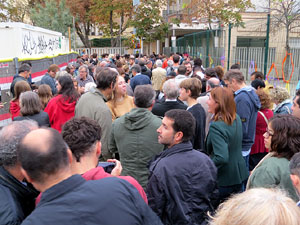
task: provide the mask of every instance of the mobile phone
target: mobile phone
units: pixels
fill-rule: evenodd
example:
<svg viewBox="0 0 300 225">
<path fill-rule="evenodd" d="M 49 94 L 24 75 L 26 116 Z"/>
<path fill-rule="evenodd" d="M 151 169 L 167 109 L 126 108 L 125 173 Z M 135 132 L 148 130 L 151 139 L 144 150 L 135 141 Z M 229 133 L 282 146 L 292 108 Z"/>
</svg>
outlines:
<svg viewBox="0 0 300 225">
<path fill-rule="evenodd" d="M 108 173 L 112 173 L 111 172 L 114 168 L 115 167 L 115 163 L 111 162 L 99 162 L 98 165 L 99 166 L 103 167 L 104 171 Z"/>
</svg>

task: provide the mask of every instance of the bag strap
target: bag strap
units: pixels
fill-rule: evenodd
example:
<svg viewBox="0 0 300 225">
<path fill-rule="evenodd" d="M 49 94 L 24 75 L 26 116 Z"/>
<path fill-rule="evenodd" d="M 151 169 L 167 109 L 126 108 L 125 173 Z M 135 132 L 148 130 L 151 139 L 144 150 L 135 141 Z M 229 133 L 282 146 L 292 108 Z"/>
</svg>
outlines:
<svg viewBox="0 0 300 225">
<path fill-rule="evenodd" d="M 291 114 L 290 110 L 288 106 L 284 106 L 284 108 L 286 108 L 288 112 L 288 114 Z"/>
<path fill-rule="evenodd" d="M 258 111 L 263 117 L 267 125 L 268 125 L 268 120 L 264 114 L 265 113 L 263 113 L 260 111 Z"/>
</svg>

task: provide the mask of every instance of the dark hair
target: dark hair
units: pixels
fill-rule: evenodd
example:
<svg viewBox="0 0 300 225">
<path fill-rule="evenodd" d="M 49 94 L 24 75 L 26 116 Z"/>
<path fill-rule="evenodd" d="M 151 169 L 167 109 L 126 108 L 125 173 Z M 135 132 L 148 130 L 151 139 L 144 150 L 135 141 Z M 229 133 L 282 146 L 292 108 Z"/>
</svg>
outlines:
<svg viewBox="0 0 300 225">
<path fill-rule="evenodd" d="M 187 70 L 185 66 L 183 65 L 181 65 L 179 66 L 177 72 L 178 70 L 178 74 L 182 75 L 186 75 L 185 74 Z"/>
<path fill-rule="evenodd" d="M 42 107 L 41 102 L 37 93 L 31 91 L 27 91 L 20 94 L 20 114 L 23 116 L 29 116 L 37 114 L 42 110 Z"/>
<path fill-rule="evenodd" d="M 244 78 L 243 74 L 240 70 L 236 69 L 230 69 L 230 70 L 226 72 L 224 79 L 225 80 L 229 80 L 227 81 L 232 82 L 232 79 L 235 79 L 237 83 L 242 84 L 240 83 L 244 83 Z"/>
<path fill-rule="evenodd" d="M 251 82 L 251 86 L 257 90 L 259 88 L 265 88 L 265 84 L 263 80 L 257 79 L 256 79 Z"/>
<path fill-rule="evenodd" d="M 194 61 L 194 67 L 201 67 L 202 65 L 202 60 L 200 58 L 196 58 Z"/>
<path fill-rule="evenodd" d="M 146 63 L 144 59 L 140 59 L 138 62 L 138 65 L 142 66 L 140 67 L 145 66 Z"/>
<path fill-rule="evenodd" d="M 176 54 L 173 56 L 173 61 L 174 63 L 178 63 L 180 59 L 180 56 Z"/>
<path fill-rule="evenodd" d="M 27 64 L 31 67 L 32 67 L 32 63 L 31 62 L 27 60 L 28 61 L 21 61 L 23 62 L 20 64 L 24 65 L 22 64 Z"/>
<path fill-rule="evenodd" d="M 49 131 L 49 137 L 45 141 L 45 145 L 42 147 L 47 149 L 41 151 L 41 148 L 36 145 L 32 145 L 28 143 L 24 143 L 24 139 L 18 147 L 18 157 L 21 163 L 22 167 L 32 179 L 40 183 L 44 182 L 47 176 L 51 175 L 55 175 L 59 170 L 68 166 L 69 162 L 67 151 L 67 146 L 62 137 L 58 131 L 50 128 L 42 128 Z M 26 135 L 25 138 L 26 141 Z"/>
<path fill-rule="evenodd" d="M 298 89 L 297 93 L 296 91 L 296 96 L 298 96 L 299 97 L 296 102 L 300 107 L 300 89 Z"/>
<path fill-rule="evenodd" d="M 300 119 L 288 114 L 278 114 L 269 120 L 269 122 L 274 132 L 274 135 L 272 136 L 271 143 L 271 149 L 270 151 L 274 152 L 276 157 L 282 157 L 287 159 L 290 160 L 294 154 L 300 151 Z"/>
<path fill-rule="evenodd" d="M 165 113 L 165 117 L 169 118 L 169 119 L 173 120 L 173 124 L 172 126 L 175 132 L 179 132 L 180 131 L 183 133 L 182 142 L 190 141 L 194 135 L 195 129 L 195 120 L 192 114 L 188 111 L 181 109 L 173 109 L 171 110 L 170 110 Z"/>
<path fill-rule="evenodd" d="M 67 74 L 67 75 L 60 76 L 58 79 L 59 84 L 61 85 L 61 90 L 57 93 L 62 95 L 65 101 L 69 101 L 70 103 L 76 101 L 77 101 L 80 96 L 80 95 L 76 89 L 75 89 L 73 81 L 70 75 Z"/>
<path fill-rule="evenodd" d="M 205 71 L 205 75 L 211 77 L 209 78 L 216 77 L 218 78 L 217 74 L 214 68 L 207 68 Z"/>
<path fill-rule="evenodd" d="M 92 56 L 92 58 L 97 58 L 97 53 L 93 53 Z"/>
<path fill-rule="evenodd" d="M 223 70 L 222 66 L 217 66 L 216 68 L 215 66 L 215 71 L 220 80 L 222 80 L 224 76 L 224 68 Z"/>
<path fill-rule="evenodd" d="M 236 63 L 234 64 L 229 68 L 232 69 L 236 69 L 240 70 L 240 64 Z"/>
<path fill-rule="evenodd" d="M 291 159 L 290 162 L 289 166 L 291 174 L 296 175 L 299 177 L 300 177 L 300 153 L 298 152 L 299 153 L 295 153 Z"/>
<path fill-rule="evenodd" d="M 80 162 L 80 158 L 85 155 L 93 151 L 97 141 L 100 141 L 101 137 L 101 128 L 99 124 L 95 121 L 91 119 L 86 117 L 76 118 L 74 117 L 63 125 L 62 131 L 62 135 L 64 140 L 68 145 L 77 162 Z"/>
<path fill-rule="evenodd" d="M 264 78 L 264 77 L 263 73 L 259 71 L 254 71 L 256 72 L 251 73 L 251 76 L 255 76 L 255 79 L 258 79 L 263 80 Z"/>
<path fill-rule="evenodd" d="M 23 72 L 27 72 L 31 70 L 31 66 L 29 66 L 29 65 L 25 63 L 26 64 L 23 64 L 19 67 L 18 72 L 21 73 Z"/>
<path fill-rule="evenodd" d="M 155 100 L 155 92 L 152 87 L 151 85 L 137 85 L 134 91 L 134 104 L 139 108 L 149 108 L 153 103 L 154 98 Z"/>
<path fill-rule="evenodd" d="M 98 70 L 96 70 L 95 80 L 97 87 L 98 88 L 103 90 L 107 89 L 111 87 L 111 84 L 114 88 L 118 74 L 118 72 L 110 68 L 109 68 L 103 67 L 105 68 L 101 68 Z"/>
<path fill-rule="evenodd" d="M 136 64 L 131 67 L 132 72 L 133 70 L 137 73 L 140 73 L 141 71 L 141 66 L 137 64 Z"/>
</svg>

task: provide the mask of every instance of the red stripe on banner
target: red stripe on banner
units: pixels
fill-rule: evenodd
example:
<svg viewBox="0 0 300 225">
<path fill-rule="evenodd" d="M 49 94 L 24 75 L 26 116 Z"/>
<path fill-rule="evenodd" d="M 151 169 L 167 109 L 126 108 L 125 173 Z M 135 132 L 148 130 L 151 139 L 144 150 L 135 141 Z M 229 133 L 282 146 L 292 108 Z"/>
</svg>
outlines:
<svg viewBox="0 0 300 225">
<path fill-rule="evenodd" d="M 11 117 L 10 113 L 5 113 L 7 114 L 1 114 L 0 117 L 0 121 L 5 120 L 11 118 Z"/>
<path fill-rule="evenodd" d="M 7 77 L 1 77 L 0 80 L 0 84 L 11 83 L 13 80 L 13 76 L 9 76 Z M 31 74 L 32 78 L 35 78 L 43 75 L 48 71 L 47 69 L 45 70 L 36 72 Z M 69 65 L 67 64 L 71 62 L 77 61 L 75 60 L 77 59 L 72 59 L 68 61 L 68 63 L 63 63 L 57 66 L 61 67 L 60 68 Z"/>
</svg>

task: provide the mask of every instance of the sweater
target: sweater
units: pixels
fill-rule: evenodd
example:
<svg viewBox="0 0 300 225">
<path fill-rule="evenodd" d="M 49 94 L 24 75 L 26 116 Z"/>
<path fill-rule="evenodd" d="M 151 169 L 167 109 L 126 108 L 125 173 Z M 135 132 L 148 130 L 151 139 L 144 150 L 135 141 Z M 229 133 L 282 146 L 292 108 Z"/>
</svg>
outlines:
<svg viewBox="0 0 300 225">
<path fill-rule="evenodd" d="M 112 119 L 113 121 L 126 113 L 130 112 L 132 108 L 136 108 L 135 107 L 133 100 L 133 97 L 129 96 L 125 96 L 122 101 L 117 101 L 111 100 L 106 103 L 110 110 L 112 115 Z"/>
</svg>

